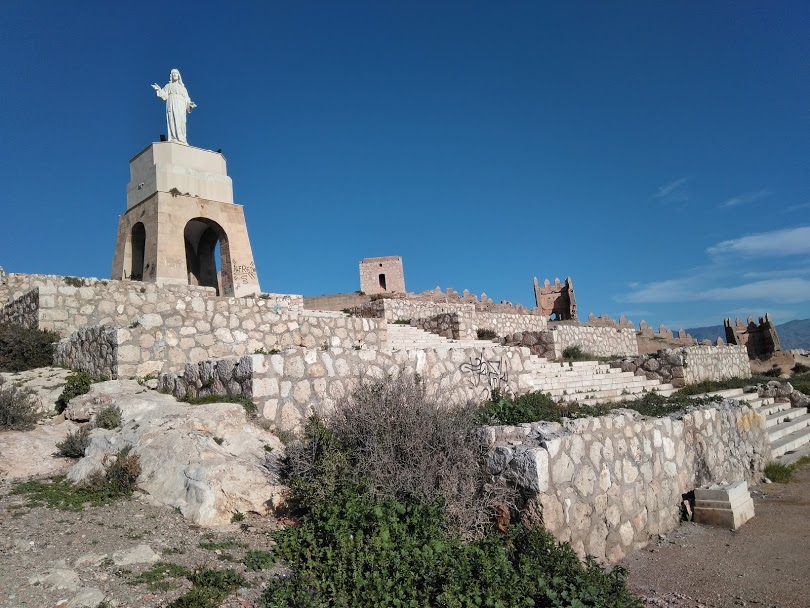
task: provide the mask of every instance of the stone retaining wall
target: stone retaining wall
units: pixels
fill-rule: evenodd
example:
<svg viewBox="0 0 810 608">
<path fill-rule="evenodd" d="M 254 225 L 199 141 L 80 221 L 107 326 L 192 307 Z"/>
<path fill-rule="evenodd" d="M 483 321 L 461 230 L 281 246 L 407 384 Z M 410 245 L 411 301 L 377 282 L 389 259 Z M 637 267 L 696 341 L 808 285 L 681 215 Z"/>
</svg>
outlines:
<svg viewBox="0 0 810 608">
<path fill-rule="evenodd" d="M 117 370 L 111 378 L 142 377 L 154 373 L 183 370 L 187 363 L 300 347 L 319 348 L 378 349 L 387 341 L 387 332 L 383 320 L 318 314 L 314 312 L 301 314 L 277 313 L 266 310 L 243 315 L 231 314 L 226 302 L 218 299 L 211 310 L 193 297 L 177 300 L 174 309 L 161 313 L 155 312 L 142 315 L 129 327 L 115 329 L 114 334 L 115 349 L 99 358 L 91 353 L 95 345 L 81 329 L 62 341 L 61 351 L 66 353 L 60 363 L 72 367 L 70 360 L 95 361 L 98 369 L 93 375 L 106 375 L 109 368 Z M 95 333 L 103 330 L 98 326 L 89 326 Z"/>
<path fill-rule="evenodd" d="M 642 355 L 634 359 L 610 363 L 614 367 L 619 367 L 624 371 L 634 372 L 638 375 L 644 375 L 650 379 L 659 379 L 664 382 L 672 383 L 675 388 L 680 388 L 706 380 L 714 380 L 718 381 L 736 377 L 745 378 L 752 377 L 747 351 L 744 346 L 728 345 L 717 346 L 698 346 L 664 349 L 655 353 Z"/>
<path fill-rule="evenodd" d="M 31 329 L 38 327 L 39 294 L 39 289 L 34 289 L 4 306 L 0 306 L 0 323 L 8 323 L 22 326 Z"/>
<path fill-rule="evenodd" d="M 119 378 L 119 369 L 118 352 L 119 334 L 128 331 L 102 326 L 91 326 L 82 328 L 67 338 L 62 339 L 57 345 L 54 355 L 54 361 L 56 365 L 67 367 L 72 370 L 85 372 L 95 380 L 107 380 Z M 134 369 L 123 377 L 135 377 Z"/>
<path fill-rule="evenodd" d="M 681 416 L 648 419 L 626 409 L 606 416 L 569 421 L 562 425 L 554 423 L 535 423 L 511 427 L 486 427 L 483 432 L 489 448 L 488 473 L 516 483 L 526 500 L 522 516 L 529 525 L 542 525 L 561 541 L 568 541 L 580 555 L 591 554 L 601 561 L 615 563 L 629 551 L 643 547 L 652 536 L 665 533 L 679 525 L 682 496 L 705 483 L 744 480 L 756 483 L 764 466 L 770 457 L 770 445 L 762 417 L 749 407 L 733 401 L 726 401 L 715 407 L 692 411 Z"/>
<path fill-rule="evenodd" d="M 533 389 L 532 374 L 527 364 L 530 355 L 527 349 L 494 347 L 482 348 L 458 348 L 386 352 L 377 350 L 315 349 L 295 349 L 272 355 L 250 355 L 237 360 L 231 359 L 186 365 L 183 374 L 164 373 L 160 376 L 158 389 L 179 397 L 213 394 L 240 394 L 250 397 L 273 428 L 288 431 L 298 429 L 312 413 L 325 414 L 362 379 L 400 373 L 418 373 L 425 380 L 428 391 L 439 391 L 448 404 L 457 404 L 487 399 L 495 388 L 521 394 Z M 216 379 L 212 376 L 214 368 L 217 373 Z"/>
</svg>

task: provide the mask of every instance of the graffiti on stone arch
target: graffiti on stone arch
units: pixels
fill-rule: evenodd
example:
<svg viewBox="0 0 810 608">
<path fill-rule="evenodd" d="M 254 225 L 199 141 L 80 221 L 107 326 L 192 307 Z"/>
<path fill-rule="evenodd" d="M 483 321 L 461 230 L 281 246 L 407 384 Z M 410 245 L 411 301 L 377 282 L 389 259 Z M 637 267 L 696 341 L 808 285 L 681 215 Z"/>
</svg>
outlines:
<svg viewBox="0 0 810 608">
<path fill-rule="evenodd" d="M 467 383 L 475 390 L 481 393 L 483 397 L 488 397 L 494 389 L 504 393 L 508 388 L 508 363 L 502 354 L 498 359 L 486 359 L 483 350 L 480 357 L 471 356 L 468 362 L 462 363 L 459 369 L 465 375 Z"/>
</svg>

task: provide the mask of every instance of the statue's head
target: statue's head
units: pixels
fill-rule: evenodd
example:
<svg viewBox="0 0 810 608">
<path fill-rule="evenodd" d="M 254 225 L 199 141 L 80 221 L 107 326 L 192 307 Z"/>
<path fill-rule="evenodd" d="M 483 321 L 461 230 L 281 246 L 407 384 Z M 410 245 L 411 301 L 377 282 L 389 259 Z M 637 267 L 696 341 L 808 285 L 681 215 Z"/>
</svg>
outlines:
<svg viewBox="0 0 810 608">
<path fill-rule="evenodd" d="M 178 69 L 172 69 L 170 73 L 170 81 L 173 82 L 181 82 L 182 84 L 182 81 L 180 73 Z"/>
</svg>

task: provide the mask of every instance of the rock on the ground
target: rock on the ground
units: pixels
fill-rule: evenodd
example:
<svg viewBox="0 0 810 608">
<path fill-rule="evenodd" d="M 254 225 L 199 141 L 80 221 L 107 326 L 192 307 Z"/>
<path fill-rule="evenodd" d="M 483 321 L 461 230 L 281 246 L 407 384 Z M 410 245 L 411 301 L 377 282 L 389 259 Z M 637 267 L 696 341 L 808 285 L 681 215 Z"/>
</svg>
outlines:
<svg viewBox="0 0 810 608">
<path fill-rule="evenodd" d="M 75 462 L 71 459 L 61 457 L 56 454 L 56 444 L 64 440 L 67 435 L 77 429 L 78 425 L 72 422 L 55 419 L 39 425 L 29 431 L 7 431 L 0 434 L 0 478 L 11 479 L 21 479 L 64 474 Z"/>
<path fill-rule="evenodd" d="M 67 568 L 63 564 L 59 564 L 41 574 L 29 578 L 29 585 L 41 584 L 46 588 L 51 588 L 59 590 L 74 591 L 78 590 L 79 586 L 79 578 L 76 572 Z"/>
<path fill-rule="evenodd" d="M 160 560 L 159 555 L 153 551 L 149 545 L 141 544 L 134 547 L 113 552 L 112 559 L 116 566 L 126 566 L 136 564 L 152 563 Z"/>
<path fill-rule="evenodd" d="M 104 601 L 105 596 L 103 592 L 96 588 L 84 588 L 66 604 L 66 608 L 95 608 Z"/>
<path fill-rule="evenodd" d="M 21 388 L 29 389 L 33 394 L 38 407 L 38 412 L 47 414 L 55 412 L 55 405 L 67 381 L 67 377 L 71 374 L 71 370 L 53 367 L 47 367 L 19 372 L 0 372 L 0 379 Z"/>
<path fill-rule="evenodd" d="M 278 462 L 284 448 L 276 436 L 250 423 L 241 404 L 225 403 L 194 405 L 177 402 L 173 397 L 153 392 L 128 379 L 94 384 L 86 400 L 76 403 L 77 409 L 86 407 L 88 401 L 116 405 L 122 412 L 122 428 L 117 430 L 93 429 L 86 456 L 68 472 L 68 478 L 78 483 L 85 480 L 113 458 L 120 449 L 131 445 L 131 453 L 139 457 L 142 470 L 138 483 L 140 489 L 162 504 L 178 508 L 190 521 L 205 526 L 228 524 L 235 512 L 269 514 L 282 503 L 286 490 L 279 480 Z"/>
</svg>

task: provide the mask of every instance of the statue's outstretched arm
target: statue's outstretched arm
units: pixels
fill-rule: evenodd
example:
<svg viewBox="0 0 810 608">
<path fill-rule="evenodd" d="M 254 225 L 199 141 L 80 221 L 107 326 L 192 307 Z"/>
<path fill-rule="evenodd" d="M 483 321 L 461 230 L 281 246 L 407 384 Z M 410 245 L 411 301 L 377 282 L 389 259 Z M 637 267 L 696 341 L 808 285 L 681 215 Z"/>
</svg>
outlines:
<svg viewBox="0 0 810 608">
<path fill-rule="evenodd" d="M 167 95 L 163 88 L 162 88 L 158 85 L 155 83 L 151 85 L 152 87 L 156 92 L 157 96 L 163 100 L 167 100 Z"/>
</svg>

